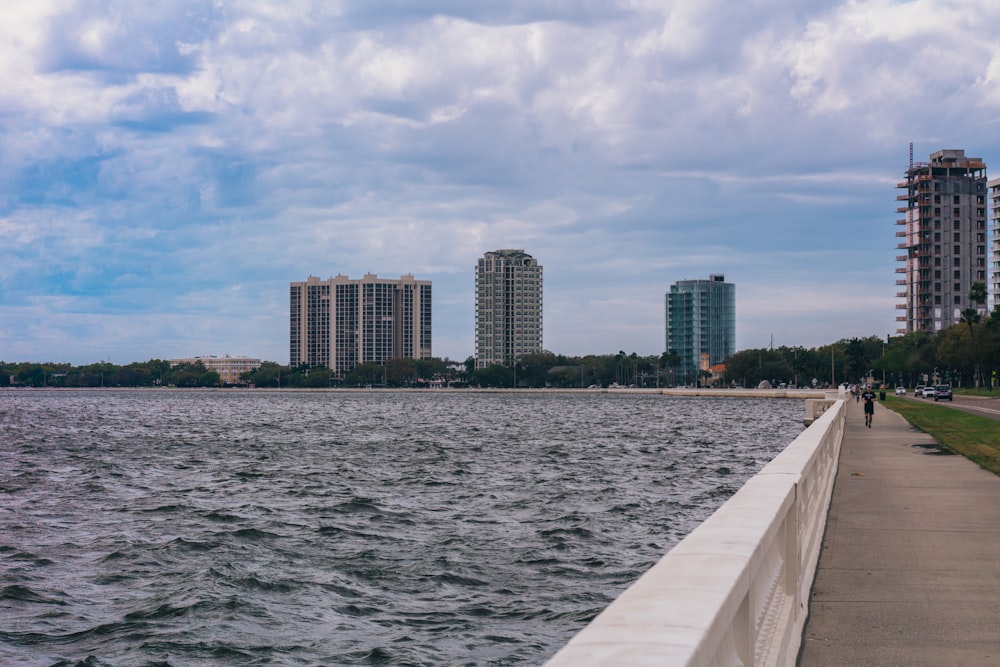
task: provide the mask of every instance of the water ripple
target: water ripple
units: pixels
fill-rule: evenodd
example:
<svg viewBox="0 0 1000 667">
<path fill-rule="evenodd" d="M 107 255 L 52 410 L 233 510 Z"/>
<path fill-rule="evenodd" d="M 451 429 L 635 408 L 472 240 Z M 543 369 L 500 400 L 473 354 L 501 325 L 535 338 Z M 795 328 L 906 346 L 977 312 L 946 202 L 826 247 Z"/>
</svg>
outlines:
<svg viewBox="0 0 1000 667">
<path fill-rule="evenodd" d="M 799 401 L 618 395 L 427 393 L 296 393 L 165 391 L 0 392 L 0 664 L 67 667 L 245 665 L 509 665 L 541 663 L 799 433 L 803 407 Z"/>
</svg>

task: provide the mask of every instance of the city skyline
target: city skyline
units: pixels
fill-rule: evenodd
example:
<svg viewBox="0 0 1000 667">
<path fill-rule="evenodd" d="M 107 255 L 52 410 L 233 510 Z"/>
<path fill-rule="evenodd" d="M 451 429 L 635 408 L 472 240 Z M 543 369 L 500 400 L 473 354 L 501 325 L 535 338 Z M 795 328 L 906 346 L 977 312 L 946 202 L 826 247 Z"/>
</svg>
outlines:
<svg viewBox="0 0 1000 667">
<path fill-rule="evenodd" d="M 526 248 L 546 266 L 544 348 L 565 355 L 663 352 L 663 293 L 676 281 L 720 272 L 740 288 L 736 348 L 822 345 L 846 338 L 896 333 L 897 184 L 906 176 L 910 143 L 917 157 L 955 148 L 995 165 L 1000 154 L 1000 45 L 984 27 L 997 24 L 1000 7 L 984 0 L 776 2 L 735 6 L 723 0 L 658 3 L 501 0 L 487 5 L 433 0 L 416 7 L 386 0 L 338 5 L 307 0 L 292 6 L 254 0 L 236 5 L 183 1 L 154 6 L 11 1 L 0 7 L 0 147 L 0 360 L 81 363 L 230 354 L 288 362 L 288 283 L 330 268 L 348 275 L 417 275 L 434 283 L 434 356 L 461 360 L 475 353 L 474 260 L 490 248 Z"/>
</svg>

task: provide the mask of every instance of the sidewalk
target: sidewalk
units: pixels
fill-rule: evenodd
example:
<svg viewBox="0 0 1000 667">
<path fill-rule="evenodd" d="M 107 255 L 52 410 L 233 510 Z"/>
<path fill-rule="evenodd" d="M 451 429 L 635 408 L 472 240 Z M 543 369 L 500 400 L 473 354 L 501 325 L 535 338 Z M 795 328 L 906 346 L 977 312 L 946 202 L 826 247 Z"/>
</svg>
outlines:
<svg viewBox="0 0 1000 667">
<path fill-rule="evenodd" d="M 909 666 L 1000 665 L 1000 479 L 959 455 L 932 455 L 934 439 L 912 427 L 901 417 L 877 404 L 872 429 L 865 428 L 861 405 L 850 400 L 842 451 L 799 661 L 802 667 L 861 665 Z"/>
</svg>

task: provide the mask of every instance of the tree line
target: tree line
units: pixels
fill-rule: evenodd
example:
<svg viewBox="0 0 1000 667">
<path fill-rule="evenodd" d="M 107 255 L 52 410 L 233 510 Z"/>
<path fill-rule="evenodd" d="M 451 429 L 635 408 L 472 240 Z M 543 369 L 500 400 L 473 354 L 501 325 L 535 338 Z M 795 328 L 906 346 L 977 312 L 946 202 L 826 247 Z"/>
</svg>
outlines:
<svg viewBox="0 0 1000 667">
<path fill-rule="evenodd" d="M 614 355 L 593 355 L 569 357 L 545 351 L 520 357 L 514 366 L 494 366 L 476 370 L 473 356 L 461 362 L 438 358 L 421 360 L 406 358 L 391 359 L 383 363 L 362 363 L 339 379 L 328 368 L 303 365 L 293 367 L 265 360 L 258 369 L 241 374 L 240 385 L 270 388 L 378 387 L 403 388 L 438 386 L 527 387 L 564 387 L 630 385 L 654 386 L 668 381 L 662 360 L 671 360 L 670 355 L 643 357 L 621 351 Z M 77 367 L 66 363 L 0 362 L 0 386 L 51 387 L 222 387 L 220 374 L 206 368 L 200 361 L 172 366 L 168 360 L 152 359 L 120 366 L 104 361 Z"/>
<path fill-rule="evenodd" d="M 221 380 L 219 374 L 204 367 L 200 362 L 192 364 L 180 364 L 172 368 L 169 361 L 157 359 L 142 362 L 135 362 L 121 366 L 105 361 L 79 366 L 63 363 L 12 363 L 0 361 L 0 387 L 8 386 L 88 388 L 105 387 L 152 387 L 156 386 L 201 387 L 221 386 Z"/>
<path fill-rule="evenodd" d="M 370 387 L 400 388 L 438 386 L 471 387 L 566 388 L 623 386 L 650 387 L 705 385 L 755 387 L 762 381 L 793 386 L 832 386 L 844 382 L 858 382 L 871 378 L 882 384 L 911 386 L 934 381 L 969 387 L 994 386 L 1000 363 L 1000 306 L 986 319 L 973 310 L 963 314 L 963 322 L 937 333 L 916 332 L 883 340 L 876 336 L 846 339 L 815 348 L 791 347 L 744 349 L 725 360 L 726 371 L 717 377 L 706 371 L 682 374 L 679 355 L 673 350 L 657 355 L 641 356 L 633 352 L 571 356 L 544 351 L 520 357 L 514 365 L 476 369 L 473 356 L 460 363 L 446 359 L 393 359 L 380 364 L 363 363 L 339 379 L 326 368 L 303 365 L 292 367 L 265 360 L 258 369 L 241 375 L 241 385 L 281 388 Z M 171 367 L 169 361 L 154 359 L 120 366 L 105 361 L 78 367 L 61 363 L 0 362 L 0 386 L 49 387 L 222 387 L 221 377 L 198 362 Z"/>
<path fill-rule="evenodd" d="M 878 337 L 843 339 L 833 344 L 810 349 L 795 347 L 744 350 L 737 353 L 726 362 L 728 379 L 742 386 L 756 386 L 760 381 L 779 382 L 803 386 L 811 385 L 814 379 L 820 384 L 831 384 L 864 382 L 870 379 L 891 386 L 914 386 L 930 382 L 944 383 L 959 387 L 995 387 L 1000 366 L 1000 307 L 996 307 L 989 317 L 984 318 L 974 311 L 963 313 L 962 322 L 936 333 L 919 331 L 882 340 Z"/>
</svg>

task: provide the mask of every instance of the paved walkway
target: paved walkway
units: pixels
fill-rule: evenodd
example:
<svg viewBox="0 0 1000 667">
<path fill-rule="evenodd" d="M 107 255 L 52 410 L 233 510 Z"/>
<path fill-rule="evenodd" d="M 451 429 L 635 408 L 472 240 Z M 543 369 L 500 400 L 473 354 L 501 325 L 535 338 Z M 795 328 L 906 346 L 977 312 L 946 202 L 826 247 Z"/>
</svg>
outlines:
<svg viewBox="0 0 1000 667">
<path fill-rule="evenodd" d="M 802 667 L 862 665 L 908 666 L 1000 665 L 1000 479 L 960 456 L 934 454 L 933 438 L 914 429 L 901 417 L 877 404 L 872 429 L 865 428 L 861 406 L 850 401 L 843 447 L 799 662 Z"/>
</svg>

